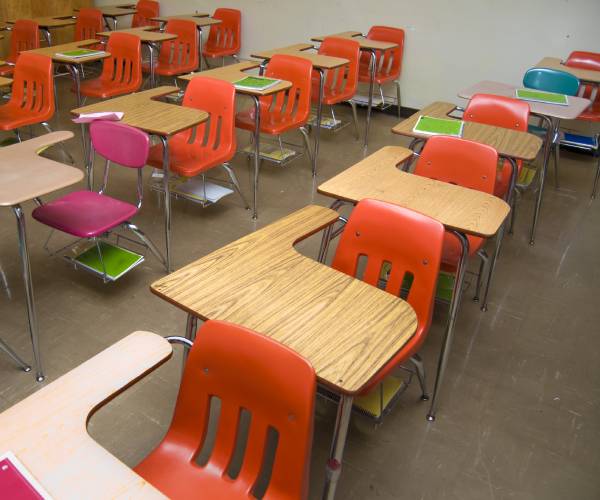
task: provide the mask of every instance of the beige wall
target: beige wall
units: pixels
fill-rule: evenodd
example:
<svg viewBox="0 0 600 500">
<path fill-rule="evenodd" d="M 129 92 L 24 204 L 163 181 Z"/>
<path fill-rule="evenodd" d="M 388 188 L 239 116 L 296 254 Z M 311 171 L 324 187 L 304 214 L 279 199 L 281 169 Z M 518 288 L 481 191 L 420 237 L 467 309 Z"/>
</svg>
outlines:
<svg viewBox="0 0 600 500">
<path fill-rule="evenodd" d="M 381 23 L 406 29 L 406 40 L 402 78 L 403 106 L 420 107 L 435 99 L 453 100 L 459 89 L 483 79 L 491 79 L 518 84 L 525 70 L 546 55 L 566 57 L 572 49 L 580 49 L 600 52 L 600 0 L 412 0 L 374 0 L 370 2 L 354 0 L 230 0 L 226 2 L 211 0 L 161 0 L 161 14 L 188 13 L 195 10 L 210 12 L 222 5 L 242 10 L 243 26 L 242 55 L 248 55 L 251 50 L 266 49 L 309 40 L 311 36 L 352 29 L 366 32 L 371 25 Z M 116 4 L 115 0 L 96 0 L 96 4 Z"/>
</svg>

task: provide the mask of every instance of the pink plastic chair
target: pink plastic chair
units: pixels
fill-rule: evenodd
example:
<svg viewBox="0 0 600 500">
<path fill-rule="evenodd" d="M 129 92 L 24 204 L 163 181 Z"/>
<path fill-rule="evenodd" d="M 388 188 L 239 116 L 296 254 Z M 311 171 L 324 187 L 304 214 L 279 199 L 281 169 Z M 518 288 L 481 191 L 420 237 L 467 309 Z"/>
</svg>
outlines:
<svg viewBox="0 0 600 500">
<path fill-rule="evenodd" d="M 107 121 L 95 121 L 90 124 L 90 132 L 92 143 L 92 153 L 97 152 L 106 159 L 103 184 L 98 192 L 91 190 L 73 192 L 37 208 L 31 213 L 36 220 L 53 228 L 79 238 L 91 239 L 95 242 L 100 258 L 103 264 L 99 241 L 107 233 L 120 226 L 131 230 L 156 257 L 165 265 L 165 260 L 154 245 L 139 228 L 129 221 L 141 209 L 143 196 L 142 170 L 147 162 L 151 141 L 146 133 L 122 123 Z M 137 200 L 136 205 L 113 198 L 105 194 L 108 181 L 109 166 L 111 161 L 129 168 L 137 169 Z M 108 281 L 105 267 L 104 268 L 104 280 Z"/>
</svg>

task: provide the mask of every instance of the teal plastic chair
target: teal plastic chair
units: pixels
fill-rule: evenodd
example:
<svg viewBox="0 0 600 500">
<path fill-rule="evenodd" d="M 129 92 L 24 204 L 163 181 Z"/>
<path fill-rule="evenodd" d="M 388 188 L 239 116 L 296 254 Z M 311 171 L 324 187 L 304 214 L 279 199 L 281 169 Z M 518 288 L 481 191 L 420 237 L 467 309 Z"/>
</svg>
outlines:
<svg viewBox="0 0 600 500">
<path fill-rule="evenodd" d="M 542 91 L 558 93 L 573 96 L 577 95 L 579 89 L 580 83 L 579 79 L 570 73 L 558 70 L 546 68 L 530 68 L 525 74 L 523 80 L 524 87 Z M 560 122 L 558 119 L 554 124 L 555 128 L 552 143 L 555 172 L 555 187 L 558 188 L 559 141 L 559 132 Z M 545 128 L 537 126 L 529 125 L 528 132 L 544 137 L 547 132 Z"/>
</svg>

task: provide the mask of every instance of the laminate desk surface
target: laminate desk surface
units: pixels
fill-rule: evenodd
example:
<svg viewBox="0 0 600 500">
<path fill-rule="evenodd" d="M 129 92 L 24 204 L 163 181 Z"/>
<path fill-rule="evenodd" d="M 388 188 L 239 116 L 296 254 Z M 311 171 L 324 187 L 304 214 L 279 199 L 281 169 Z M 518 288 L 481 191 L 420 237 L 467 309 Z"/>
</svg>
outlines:
<svg viewBox="0 0 600 500">
<path fill-rule="evenodd" d="M 142 42 L 150 43 L 166 41 L 176 39 L 178 35 L 158 31 L 154 31 L 158 28 L 151 26 L 144 26 L 146 27 L 129 28 L 110 31 L 99 32 L 97 35 L 105 37 L 109 37 L 115 33 L 129 33 L 138 36 Z"/>
<path fill-rule="evenodd" d="M 560 58 L 546 57 L 536 64 L 535 67 L 542 68 L 549 68 L 567 72 L 586 82 L 596 83 L 600 83 L 600 71 L 589 70 L 572 67 L 565 65 Z"/>
<path fill-rule="evenodd" d="M 572 96 L 568 96 L 568 105 L 561 105 L 531 101 L 524 101 L 529 104 L 531 112 L 560 119 L 565 119 L 572 120 L 577 118 L 591 103 L 589 99 Z M 519 87 L 492 81 L 482 81 L 459 92 L 458 96 L 469 100 L 473 95 L 481 93 L 516 98 L 515 92 Z"/>
<path fill-rule="evenodd" d="M 167 22 L 172 19 L 186 19 L 195 21 L 199 18 L 208 17 L 211 15 L 208 13 L 202 13 L 199 12 L 195 13 L 191 13 L 178 15 L 164 16 L 155 17 L 151 18 L 152 21 Z"/>
<path fill-rule="evenodd" d="M 418 212 L 438 220 L 446 227 L 465 233 L 487 238 L 494 236 L 510 211 L 509 205 L 501 199 L 489 194 L 459 186 L 419 176 L 401 170 L 397 167 L 414 153 L 400 146 L 386 146 L 319 186 L 317 192 L 334 198 L 355 203 L 367 197 L 396 204 Z"/>
<path fill-rule="evenodd" d="M 462 138 L 491 146 L 501 155 L 517 159 L 534 160 L 542 145 L 542 139 L 530 133 L 465 121 Z M 455 104 L 444 102 L 434 102 L 392 128 L 393 133 L 415 138 L 428 139 L 429 135 L 417 133 L 412 130 L 421 115 L 443 118 L 452 118 L 447 115 L 456 108 Z"/>
<path fill-rule="evenodd" d="M 8 451 L 12 451 L 25 467 L 54 499 L 70 498 L 91 499 L 122 498 L 166 498 L 161 493 L 91 438 L 87 432 L 87 421 L 94 412 L 133 383 L 170 358 L 172 351 L 170 344 L 160 336 L 147 332 L 135 332 L 0 414 L 0 455 Z"/>
<path fill-rule="evenodd" d="M 306 358 L 313 366 L 320 380 L 343 393 L 352 394 L 359 390 L 414 334 L 417 324 L 415 312 L 404 300 L 299 254 L 293 247 L 294 243 L 314 233 L 337 220 L 338 214 L 328 208 L 312 205 L 299 210 L 204 257 L 153 283 L 150 288 L 153 293 L 201 319 L 220 319 L 242 325 L 281 342 Z"/>
<path fill-rule="evenodd" d="M 106 52 L 103 54 L 90 55 L 90 56 L 74 58 L 64 57 L 57 54 L 88 47 L 99 43 L 97 39 L 88 39 L 80 41 L 73 42 L 30 50 L 28 52 L 43 55 L 52 58 L 52 61 L 70 64 L 81 64 L 95 61 L 110 57 L 110 53 Z"/>
<path fill-rule="evenodd" d="M 0 148 L 0 206 L 11 207 L 71 185 L 83 179 L 83 172 L 78 169 L 41 156 L 37 154 L 46 147 L 73 137 L 73 132 L 57 131 L 19 143 Z"/>
<path fill-rule="evenodd" d="M 300 43 L 280 48 L 252 53 L 251 57 L 267 60 L 271 58 L 273 55 L 280 54 L 291 55 L 304 58 L 310 60 L 314 67 L 324 69 L 334 69 L 346 65 L 349 61 L 345 59 L 331 56 L 320 55 L 316 52 L 308 50 L 313 48 L 312 44 Z"/>
<path fill-rule="evenodd" d="M 373 40 L 366 38 L 359 31 L 347 31 L 339 33 L 311 38 L 312 41 L 321 42 L 327 37 L 331 37 L 351 39 L 359 42 L 361 49 L 370 50 L 380 50 L 384 51 L 396 48 L 398 44 L 392 42 L 388 42 Z"/>
<path fill-rule="evenodd" d="M 97 8 L 100 10 L 103 16 L 112 17 L 118 17 L 130 15 L 137 13 L 136 7 L 108 6 L 98 6 Z M 80 8 L 76 8 L 75 11 L 78 12 Z"/>
<path fill-rule="evenodd" d="M 209 17 L 208 18 L 208 14 L 202 16 L 198 15 L 189 15 L 162 17 L 152 18 L 153 21 L 158 21 L 162 23 L 166 23 L 170 19 L 177 19 L 191 21 L 195 23 L 198 28 L 214 25 L 222 23 L 222 20 Z"/>
<path fill-rule="evenodd" d="M 74 25 L 76 24 L 76 18 L 72 15 L 67 14 L 60 16 L 51 16 L 39 17 L 25 18 L 36 22 L 40 28 L 46 28 L 44 29 L 64 27 Z M 13 24 L 17 21 L 13 19 L 6 22 Z"/>
<path fill-rule="evenodd" d="M 0 88 L 3 87 L 9 86 L 11 85 L 13 80 L 11 78 L 1 77 L 0 78 Z M 2 61 L 0 61 L 0 66 L 2 65 Z"/>
<path fill-rule="evenodd" d="M 222 67 L 180 76 L 179 79 L 189 81 L 198 76 L 204 76 L 226 81 L 233 83 L 240 80 L 249 75 L 243 71 L 256 68 L 261 64 L 251 61 L 245 61 L 239 63 Z M 236 92 L 249 95 L 266 96 L 282 91 L 286 90 L 292 86 L 291 82 L 283 80 L 281 82 L 273 86 L 263 90 L 259 90 L 236 88 Z"/>
<path fill-rule="evenodd" d="M 193 108 L 162 102 L 154 99 L 179 91 L 178 87 L 168 86 L 163 86 L 136 93 L 129 94 L 78 108 L 71 111 L 72 114 L 77 115 L 84 113 L 107 112 L 124 112 L 121 122 L 146 131 L 146 132 L 163 136 L 169 136 L 199 124 L 207 120 L 209 116 L 207 112 Z"/>
</svg>

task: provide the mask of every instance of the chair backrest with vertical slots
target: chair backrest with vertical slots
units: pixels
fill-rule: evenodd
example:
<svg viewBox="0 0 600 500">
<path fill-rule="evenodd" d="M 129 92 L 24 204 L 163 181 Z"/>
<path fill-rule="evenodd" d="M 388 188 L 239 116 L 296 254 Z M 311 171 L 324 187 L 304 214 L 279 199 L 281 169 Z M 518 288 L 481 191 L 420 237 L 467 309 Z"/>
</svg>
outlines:
<svg viewBox="0 0 600 500">
<path fill-rule="evenodd" d="M 325 93 L 333 92 L 337 95 L 353 96 L 356 92 L 358 82 L 358 78 L 360 51 L 360 45 L 357 41 L 343 38 L 330 37 L 326 37 L 321 44 L 318 52 L 320 54 L 342 58 L 348 60 L 349 64 L 336 72 L 328 70 L 325 83 Z M 313 100 L 319 96 L 314 94 L 314 88 L 313 90 Z"/>
<path fill-rule="evenodd" d="M 12 93 L 9 101 L 9 105 L 17 107 L 22 111 L 26 110 L 30 116 L 35 116 L 38 122 L 48 121 L 54 115 L 55 107 L 54 84 L 52 64 L 52 59 L 43 55 L 30 53 L 23 53 L 19 57 L 15 67 L 12 88 Z"/>
<path fill-rule="evenodd" d="M 399 77 L 402 69 L 403 49 L 405 34 L 404 29 L 386 26 L 372 26 L 368 33 L 366 38 L 378 41 L 395 43 L 399 46 L 390 50 L 376 52 L 376 77 L 388 80 L 394 79 Z M 363 62 L 368 68 L 369 58 L 369 54 L 363 54 Z"/>
<path fill-rule="evenodd" d="M 573 51 L 569 56 L 565 62 L 565 65 L 571 67 L 580 69 L 596 71 L 600 72 L 600 53 L 597 53 L 585 51 Z M 600 103 L 600 91 L 597 90 L 597 86 L 586 84 L 581 86 L 584 88 L 580 90 L 580 95 L 585 98 L 591 98 L 593 95 L 593 91 L 596 90 L 594 103 L 596 104 Z"/>
<path fill-rule="evenodd" d="M 107 51 L 112 55 L 104 60 L 101 78 L 108 84 L 114 83 L 116 85 L 128 87 L 134 90 L 138 90 L 142 83 L 141 60 L 141 42 L 138 36 L 131 34 L 118 32 L 111 34 L 107 46 Z"/>
<path fill-rule="evenodd" d="M 403 286 L 408 288 L 406 299 L 416 312 L 419 325 L 417 334 L 425 333 L 431 321 L 442 252 L 442 246 L 444 235 L 444 226 L 439 222 L 429 217 L 391 203 L 369 199 L 360 201 L 353 210 L 341 236 L 332 264 L 333 268 L 352 276 L 357 277 L 374 286 L 378 286 L 382 277 L 382 269 L 388 268 L 389 275 L 384 278 L 386 291 L 400 297 Z"/>
<path fill-rule="evenodd" d="M 103 18 L 102 13 L 99 9 L 93 8 L 81 8 L 79 11 L 75 28 L 75 41 L 79 41 L 83 40 L 96 38 L 97 33 L 104 31 L 103 26 Z"/>
<path fill-rule="evenodd" d="M 133 16 L 131 26 L 133 28 L 147 26 L 159 26 L 159 22 L 155 21 L 151 21 L 151 19 L 160 16 L 160 7 L 159 2 L 152 0 L 139 0 L 137 3 L 135 8 L 136 12 Z"/>
<path fill-rule="evenodd" d="M 177 35 L 177 39 L 162 42 L 159 57 L 160 64 L 167 64 L 191 70 L 198 66 L 198 42 L 196 25 L 193 21 L 178 19 L 172 19 L 167 22 L 165 29 L 166 33 Z"/>
<path fill-rule="evenodd" d="M 240 51 L 241 43 L 241 11 L 235 9 L 223 8 L 217 8 L 212 17 L 222 22 L 211 26 L 206 44 L 206 49 L 208 52 L 217 51 L 226 51 L 231 54 L 235 54 Z"/>
<path fill-rule="evenodd" d="M 276 436 L 276 447 L 269 481 L 263 498 L 306 498 L 312 433 L 316 377 L 312 366 L 296 352 L 264 336 L 242 327 L 221 321 L 207 321 L 199 330 L 185 367 L 171 425 L 162 443 L 136 468 L 136 472 L 172 498 L 192 497 L 200 490 L 205 498 L 250 497 L 268 461 L 267 442 L 270 436 Z M 205 465 L 195 463 L 207 437 L 212 404 L 216 400 L 220 401 L 215 440 Z M 239 446 L 242 412 L 250 416 L 245 446 Z M 243 460 L 237 474 L 231 471 L 234 453 L 243 449 Z"/>
<path fill-rule="evenodd" d="M 7 59 L 10 62 L 15 63 L 21 52 L 29 50 L 40 48 L 40 38 L 38 22 L 26 19 L 20 19 L 15 21 L 11 31 L 10 50 Z"/>
</svg>

